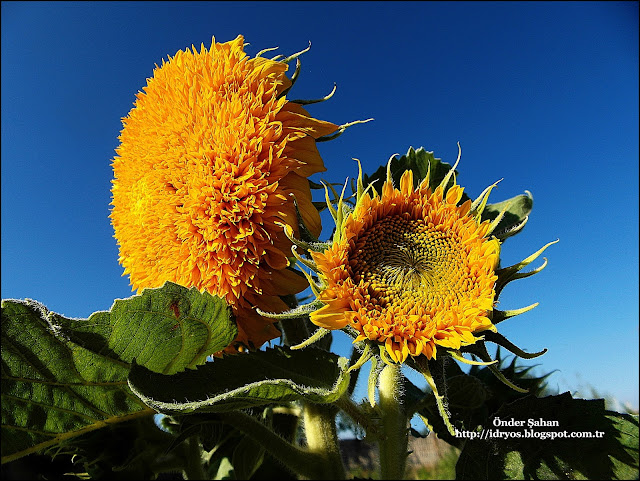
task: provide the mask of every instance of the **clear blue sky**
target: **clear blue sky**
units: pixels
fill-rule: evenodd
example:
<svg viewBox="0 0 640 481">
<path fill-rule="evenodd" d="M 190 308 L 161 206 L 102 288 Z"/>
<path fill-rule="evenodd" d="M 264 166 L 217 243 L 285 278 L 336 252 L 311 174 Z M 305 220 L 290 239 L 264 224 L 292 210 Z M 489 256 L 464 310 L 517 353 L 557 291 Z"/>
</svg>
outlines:
<svg viewBox="0 0 640 481">
<path fill-rule="evenodd" d="M 552 387 L 589 394 L 589 386 L 638 407 L 638 2 L 367 3 L 247 2 L 74 3 L 3 2 L 1 19 L 2 131 L 2 298 L 35 298 L 52 310 L 79 318 L 110 307 L 113 299 L 132 295 L 117 259 L 118 253 L 109 218 L 111 166 L 122 120 L 157 63 L 185 47 L 245 36 L 251 56 L 264 48 L 278 46 L 284 55 L 299 51 L 312 42 L 312 50 L 302 57 L 302 74 L 291 95 L 296 98 L 317 98 L 329 93 L 335 81 L 339 88 L 332 100 L 308 108 L 316 117 L 338 123 L 374 117 L 376 121 L 350 129 L 340 139 L 320 145 L 328 171 L 322 178 L 338 183 L 358 172 L 352 157 L 358 157 L 369 173 L 395 153 L 422 146 L 449 162 L 455 161 L 458 140 L 462 146 L 459 182 L 473 198 L 494 181 L 504 178 L 490 198 L 494 203 L 530 189 L 535 199 L 532 217 L 522 233 L 506 242 L 503 249 L 503 264 L 514 264 L 551 240 L 561 239 L 545 253 L 550 263 L 541 274 L 512 284 L 502 293 L 500 308 L 509 309 L 541 302 L 535 310 L 500 324 L 501 332 L 526 350 L 550 349 L 538 362 L 540 371 L 558 370 L 550 379 Z M 338 333 L 334 346 L 346 355 L 347 337 Z"/>
</svg>

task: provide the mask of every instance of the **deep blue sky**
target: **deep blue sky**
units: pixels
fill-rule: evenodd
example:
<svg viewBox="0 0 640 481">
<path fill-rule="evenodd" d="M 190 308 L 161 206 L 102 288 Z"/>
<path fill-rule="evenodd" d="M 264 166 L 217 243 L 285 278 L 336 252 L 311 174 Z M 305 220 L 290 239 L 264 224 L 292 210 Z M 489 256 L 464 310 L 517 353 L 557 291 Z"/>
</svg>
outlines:
<svg viewBox="0 0 640 481">
<path fill-rule="evenodd" d="M 422 146 L 449 162 L 455 161 L 458 140 L 462 146 L 459 182 L 473 198 L 494 181 L 504 178 L 489 200 L 496 202 L 530 189 L 535 199 L 532 217 L 521 234 L 505 242 L 502 264 L 515 264 L 551 240 L 561 239 L 546 252 L 550 264 L 541 274 L 509 285 L 501 296 L 500 309 L 510 309 L 541 302 L 535 310 L 500 324 L 500 331 L 525 350 L 550 349 L 538 360 L 540 372 L 555 370 L 550 386 L 590 396 L 590 387 L 638 407 L 638 2 L 367 3 L 247 2 L 74 3 L 2 2 L 2 144 L 2 298 L 35 298 L 54 311 L 79 318 L 110 307 L 114 298 L 128 297 L 132 292 L 117 262 L 118 252 L 109 219 L 111 166 L 122 121 L 156 64 L 178 50 L 244 35 L 251 55 L 266 47 L 280 46 L 279 53 L 290 54 L 312 44 L 312 50 L 302 57 L 302 73 L 291 98 L 318 98 L 329 92 L 336 81 L 338 89 L 332 100 L 308 108 L 316 117 L 338 123 L 373 117 L 376 121 L 353 127 L 337 140 L 320 145 L 328 171 L 322 178 L 336 183 L 358 173 L 352 157 L 358 157 L 369 173 L 395 153 Z M 346 355 L 347 337 L 338 333 L 335 348 Z"/>
</svg>

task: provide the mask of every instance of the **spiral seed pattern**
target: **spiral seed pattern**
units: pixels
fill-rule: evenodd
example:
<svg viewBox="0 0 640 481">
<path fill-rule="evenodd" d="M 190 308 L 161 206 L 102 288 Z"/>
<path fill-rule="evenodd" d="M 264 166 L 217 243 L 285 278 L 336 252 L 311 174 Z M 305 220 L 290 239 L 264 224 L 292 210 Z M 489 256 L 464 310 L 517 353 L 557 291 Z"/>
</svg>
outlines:
<svg viewBox="0 0 640 481">
<path fill-rule="evenodd" d="M 423 220 L 412 220 L 400 215 L 383 219 L 374 225 L 358 239 L 355 250 L 349 253 L 349 258 L 356 261 L 352 271 L 353 280 L 358 284 L 362 282 L 370 286 L 370 290 L 376 294 L 373 298 L 382 307 L 399 302 L 427 306 L 431 308 L 443 307 L 460 298 L 469 287 L 469 279 L 465 278 L 464 251 L 460 247 L 456 238 L 446 233 L 430 230 Z"/>
</svg>

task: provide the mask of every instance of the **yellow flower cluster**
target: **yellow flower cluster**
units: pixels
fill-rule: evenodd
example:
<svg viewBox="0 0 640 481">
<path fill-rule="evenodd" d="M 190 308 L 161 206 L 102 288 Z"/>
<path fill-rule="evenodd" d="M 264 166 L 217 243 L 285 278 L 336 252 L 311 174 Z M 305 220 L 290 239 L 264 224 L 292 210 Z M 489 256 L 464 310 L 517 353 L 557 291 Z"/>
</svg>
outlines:
<svg viewBox="0 0 640 481">
<path fill-rule="evenodd" d="M 307 285 L 306 279 L 287 267 L 291 244 L 282 231 L 282 225 L 288 225 L 298 233 L 298 221 L 294 200 L 307 227 L 317 236 L 321 231 L 320 217 L 312 202 L 307 176 L 326 170 L 316 147 L 315 139 L 336 132 L 338 125 L 315 119 L 299 104 L 287 100 L 286 93 L 293 83 L 285 75 L 288 63 L 259 57 L 249 58 L 244 51 L 244 39 L 240 36 L 225 44 L 212 41 L 210 49 L 180 51 L 155 70 L 123 123 L 117 155 L 113 160 L 112 211 L 110 215 L 120 252 L 119 259 L 134 289 L 157 287 L 168 281 L 210 292 L 225 299 L 234 309 L 239 329 L 238 343 L 257 347 L 280 334 L 270 320 L 257 314 L 252 307 L 278 312 L 288 308 L 279 296 L 301 292 Z"/>
</svg>

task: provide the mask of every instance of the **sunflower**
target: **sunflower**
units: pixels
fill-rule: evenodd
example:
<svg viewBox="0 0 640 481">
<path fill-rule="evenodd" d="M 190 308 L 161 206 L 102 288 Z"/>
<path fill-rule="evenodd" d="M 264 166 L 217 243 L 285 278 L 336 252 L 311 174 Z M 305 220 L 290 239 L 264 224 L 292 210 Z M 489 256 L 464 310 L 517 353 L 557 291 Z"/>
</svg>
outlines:
<svg viewBox="0 0 640 481">
<path fill-rule="evenodd" d="M 340 126 L 313 118 L 301 105 L 302 101 L 289 101 L 286 96 L 294 81 L 285 76 L 289 61 L 299 54 L 280 60 L 248 56 L 244 51 L 244 39 L 239 35 L 235 40 L 223 43 L 212 42 L 211 47 L 181 51 L 154 69 L 153 76 L 136 96 L 134 107 L 124 119 L 113 167 L 111 220 L 119 248 L 119 260 L 134 290 L 160 286 L 166 281 L 200 289 L 225 299 L 233 308 L 239 328 L 238 342 L 257 347 L 280 334 L 271 320 L 258 315 L 253 306 L 278 313 L 288 307 L 279 297 L 301 292 L 307 285 L 306 279 L 288 267 L 291 243 L 281 231 L 284 224 L 298 234 L 298 214 L 311 232 L 318 236 L 321 229 L 319 213 L 312 203 L 308 176 L 326 170 L 316 147 L 316 140 L 340 130 Z"/>
<path fill-rule="evenodd" d="M 497 184 L 490 185 L 473 202 L 456 183 L 454 173 L 460 158 L 449 169 L 430 153 L 410 149 L 414 165 L 421 155 L 432 158 L 416 169 L 426 171 L 426 177 L 415 183 L 413 170 L 407 167 L 399 180 L 399 189 L 393 185 L 390 158 L 380 195 L 371 183 L 364 189 L 361 165 L 357 183 L 355 206 L 351 209 L 344 201 L 344 188 L 335 208 L 326 189 L 327 205 L 336 223 L 335 234 L 330 242 L 306 242 L 296 239 L 292 228 L 285 225 L 285 232 L 294 245 L 293 253 L 300 263 L 316 272 L 319 283 L 306 274 L 316 298 L 310 303 L 280 314 L 261 313 L 281 319 L 309 316 L 311 322 L 320 327 L 311 338 L 295 347 L 300 348 L 314 342 L 332 330 L 344 329 L 355 338 L 354 343 L 364 342 L 367 347 L 358 366 L 371 356 L 368 349 L 371 345 L 380 347 L 380 355 L 384 362 L 402 364 L 410 357 L 421 362 L 435 359 L 441 350 L 459 360 L 469 362 L 460 356 L 460 351 L 472 353 L 486 359 L 483 349 L 485 336 L 520 356 L 530 358 L 541 353 L 527 354 L 500 336 L 495 324 L 534 308 L 537 303 L 521 309 L 502 311 L 495 308 L 498 295 L 507 283 L 540 272 L 547 264 L 524 274 L 519 272 L 556 241 L 549 243 L 516 265 L 500 269 L 501 241 L 520 231 L 526 223 L 530 207 L 499 233 L 494 232 L 518 197 L 495 205 L 502 205 L 500 212 L 492 216 L 483 216 L 490 192 Z M 436 174 L 431 174 L 432 162 L 435 170 L 445 171 L 439 183 L 435 185 Z M 295 247 L 308 251 L 308 258 L 300 256 Z M 527 193 L 524 203 L 531 205 L 531 196 Z"/>
<path fill-rule="evenodd" d="M 355 204 L 351 208 L 344 199 L 344 190 L 331 201 L 325 184 L 327 206 L 336 224 L 332 239 L 327 242 L 298 240 L 291 226 L 285 226 L 285 232 L 294 245 L 292 252 L 299 262 L 316 273 L 317 281 L 305 272 L 315 297 L 314 301 L 282 313 L 261 313 L 278 319 L 307 318 L 319 327 L 312 336 L 291 349 L 303 348 L 335 330 L 343 330 L 352 336 L 362 355 L 349 369 L 358 369 L 373 357 L 369 385 L 369 396 L 372 407 L 375 403 L 372 389 L 379 373 L 377 358 L 396 368 L 406 362 L 424 375 L 435 396 L 439 411 L 450 432 L 454 432 L 448 416 L 445 396 L 438 393 L 446 390 L 446 380 L 441 375 L 444 371 L 444 361 L 448 356 L 465 363 L 487 365 L 501 381 L 518 391 L 526 392 L 504 377 L 486 351 L 485 340 L 493 342 L 524 358 L 531 359 L 547 352 L 526 353 L 498 333 L 495 324 L 534 308 L 538 303 L 520 309 L 503 311 L 495 308 L 498 296 L 507 283 L 539 273 L 546 264 L 528 272 L 520 272 L 554 242 L 549 243 L 519 263 L 505 268 L 500 267 L 501 241 L 520 231 L 527 221 L 532 199 L 529 193 L 492 206 L 490 213 L 501 207 L 496 215 L 484 215 L 489 195 L 497 183 L 488 187 L 473 201 L 466 196 L 462 187 L 456 184 L 454 173 L 460 159 L 450 168 L 422 149 L 417 152 L 411 149 L 399 162 L 402 172 L 397 189 L 392 179 L 392 157 L 387 165 L 386 178 L 379 194 L 371 182 L 365 190 L 361 165 L 355 190 Z M 426 172 L 424 179 L 414 182 L 414 170 Z M 465 359 L 461 353 L 471 353 L 482 361 Z M 515 213 L 509 211 L 514 204 L 520 204 Z M 298 253 L 297 247 L 307 252 L 306 257 Z M 512 218 L 502 224 L 506 213 Z M 433 377 L 431 369 L 437 369 L 439 374 Z"/>
<path fill-rule="evenodd" d="M 311 322 L 326 329 L 341 329 L 348 325 L 357 332 L 356 342 L 366 339 L 381 344 L 392 361 L 402 363 L 410 356 L 424 355 L 429 359 L 436 357 L 438 347 L 457 350 L 476 341 L 475 333 L 496 329 L 490 318 L 495 296 L 496 270 L 499 260 L 500 244 L 497 239 L 488 237 L 491 221 L 480 222 L 477 215 L 471 215 L 471 199 L 459 205 L 464 190 L 455 184 L 445 193 L 442 184 L 432 192 L 427 178 L 414 190 L 412 170 L 407 170 L 401 177 L 399 189 L 395 189 L 390 178 L 385 182 L 380 195 L 365 193 L 360 196 L 352 213 L 344 220 L 339 238 L 325 252 L 311 252 L 324 288 L 318 298 L 325 305 L 311 314 Z"/>
</svg>

